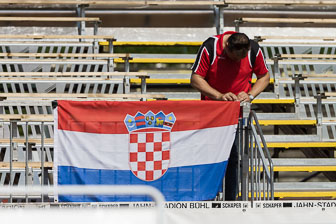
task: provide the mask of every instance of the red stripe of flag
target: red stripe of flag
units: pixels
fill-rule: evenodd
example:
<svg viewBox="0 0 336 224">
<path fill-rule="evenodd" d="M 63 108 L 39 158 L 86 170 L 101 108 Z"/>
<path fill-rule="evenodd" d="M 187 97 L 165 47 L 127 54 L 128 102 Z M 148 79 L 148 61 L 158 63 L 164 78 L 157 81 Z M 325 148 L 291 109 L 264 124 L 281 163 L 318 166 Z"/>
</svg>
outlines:
<svg viewBox="0 0 336 224">
<path fill-rule="evenodd" d="M 218 127 L 236 124 L 238 123 L 240 104 L 238 101 L 234 102 L 222 101 L 129 101 L 125 102 L 111 101 L 58 101 L 58 129 L 91 133 L 112 134 L 129 134 L 125 125 L 124 120 L 127 114 L 134 116 L 139 112 L 146 114 L 149 110 L 156 114 L 161 111 L 167 115 L 172 112 L 176 116 L 176 121 L 173 126 L 172 131 L 182 131 Z"/>
</svg>

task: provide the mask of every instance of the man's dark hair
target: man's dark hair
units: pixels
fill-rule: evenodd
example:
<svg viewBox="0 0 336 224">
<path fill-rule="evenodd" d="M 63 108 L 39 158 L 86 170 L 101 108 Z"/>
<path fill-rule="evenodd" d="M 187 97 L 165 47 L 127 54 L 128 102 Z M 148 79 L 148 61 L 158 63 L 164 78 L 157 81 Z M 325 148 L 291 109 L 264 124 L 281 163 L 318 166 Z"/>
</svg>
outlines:
<svg viewBox="0 0 336 224">
<path fill-rule="evenodd" d="M 235 54 L 241 56 L 241 57 L 245 57 L 250 48 L 250 41 L 247 35 L 243 33 L 233 33 L 228 39 L 228 47 L 231 52 L 235 52 Z"/>
</svg>

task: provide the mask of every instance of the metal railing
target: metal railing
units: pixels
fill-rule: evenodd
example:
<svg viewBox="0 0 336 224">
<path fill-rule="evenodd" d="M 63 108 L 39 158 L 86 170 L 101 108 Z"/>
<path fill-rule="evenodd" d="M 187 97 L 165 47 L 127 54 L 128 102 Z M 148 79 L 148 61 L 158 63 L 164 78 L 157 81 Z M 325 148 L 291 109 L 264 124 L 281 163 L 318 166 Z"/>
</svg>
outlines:
<svg viewBox="0 0 336 224">
<path fill-rule="evenodd" d="M 54 124 L 50 122 L 27 122 L 11 120 L 6 122 L 2 121 L 2 131 L 5 138 L 9 138 L 7 149 L 4 156 L 4 162 L 8 162 L 9 168 L 7 171 L 1 171 L 9 177 L 9 186 L 19 185 L 24 186 L 40 185 L 42 186 L 53 185 L 52 180 L 48 181 L 49 174 L 52 170 L 50 164 L 53 158 L 47 155 L 52 154 L 53 144 L 50 140 L 52 139 L 53 133 L 47 133 L 45 129 Z M 243 103 L 242 107 L 244 116 L 239 121 L 238 130 L 238 146 L 240 158 L 238 161 L 238 172 L 240 175 L 239 182 L 241 193 L 240 200 L 246 201 L 263 200 L 272 200 L 274 196 L 273 169 L 272 161 L 260 126 L 255 112 L 250 110 L 250 103 Z M 22 173 L 16 176 L 14 164 L 21 166 Z M 44 202 L 50 201 L 47 195 L 40 194 L 39 198 Z M 34 125 L 41 128 L 35 134 L 31 133 Z M 26 202 L 29 202 L 29 195 L 25 195 L 22 199 Z M 14 195 L 9 194 L 9 202 L 13 202 Z M 14 176 L 20 180 L 14 184 Z M 216 200 L 226 200 L 222 196 Z M 22 133 L 17 131 L 21 126 Z M 32 143 L 34 148 L 32 152 Z M 30 166 L 34 163 L 34 167 Z"/>
<path fill-rule="evenodd" d="M 239 126 L 240 136 L 240 143 L 241 168 L 240 173 L 241 183 L 241 200 L 246 201 L 251 200 L 253 207 L 253 201 L 258 200 L 274 200 L 274 177 L 273 164 L 270 153 L 267 147 L 262 130 L 259 124 L 255 111 L 249 109 L 249 105 L 244 105 L 244 116 L 240 120 Z"/>
</svg>

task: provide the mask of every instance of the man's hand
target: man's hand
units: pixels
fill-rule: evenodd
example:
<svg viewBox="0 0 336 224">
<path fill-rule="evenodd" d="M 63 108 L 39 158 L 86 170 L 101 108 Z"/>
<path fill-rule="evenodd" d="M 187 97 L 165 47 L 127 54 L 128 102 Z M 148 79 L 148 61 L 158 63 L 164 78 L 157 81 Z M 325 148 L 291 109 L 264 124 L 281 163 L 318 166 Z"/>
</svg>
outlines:
<svg viewBox="0 0 336 224">
<path fill-rule="evenodd" d="M 231 92 L 229 92 L 224 94 L 223 94 L 219 100 L 228 101 L 236 101 L 240 99 L 236 96 L 236 95 Z"/>
<path fill-rule="evenodd" d="M 245 92 L 244 91 L 240 92 L 237 96 L 239 101 L 242 102 L 250 102 L 250 100 L 249 95 Z"/>
</svg>

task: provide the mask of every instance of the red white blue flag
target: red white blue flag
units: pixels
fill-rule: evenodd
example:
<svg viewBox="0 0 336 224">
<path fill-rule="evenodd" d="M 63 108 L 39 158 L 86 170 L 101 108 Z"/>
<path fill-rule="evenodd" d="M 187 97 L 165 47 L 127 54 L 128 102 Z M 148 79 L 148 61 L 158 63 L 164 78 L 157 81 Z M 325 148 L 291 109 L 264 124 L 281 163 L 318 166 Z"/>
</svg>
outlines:
<svg viewBox="0 0 336 224">
<path fill-rule="evenodd" d="M 164 194 L 166 201 L 189 201 L 208 200 L 214 198 L 219 190 L 226 170 L 227 162 L 234 139 L 238 121 L 240 107 L 239 102 L 195 101 L 152 101 L 146 102 L 80 101 L 58 101 L 58 105 L 55 111 L 55 122 L 54 145 L 55 165 L 54 179 L 56 185 L 87 184 L 121 185 L 142 184 L 154 186 Z M 57 200 L 62 201 L 90 202 L 99 201 L 137 201 L 150 200 L 146 197 L 132 196 L 76 196 L 60 195 Z"/>
</svg>

